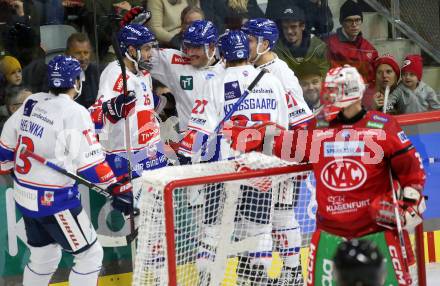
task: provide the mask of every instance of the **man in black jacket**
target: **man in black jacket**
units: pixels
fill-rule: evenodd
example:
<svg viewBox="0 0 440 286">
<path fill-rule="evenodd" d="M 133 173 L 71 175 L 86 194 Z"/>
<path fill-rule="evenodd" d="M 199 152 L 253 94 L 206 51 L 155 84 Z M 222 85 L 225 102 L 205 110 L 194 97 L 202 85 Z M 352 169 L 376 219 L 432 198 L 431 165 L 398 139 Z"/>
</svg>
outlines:
<svg viewBox="0 0 440 286">
<path fill-rule="evenodd" d="M 80 76 L 82 81 L 82 90 L 81 94 L 75 101 L 87 108 L 91 106 L 96 100 L 99 84 L 99 71 L 96 65 L 91 62 L 92 50 L 90 42 L 86 34 L 82 33 L 73 33 L 68 39 L 66 45 L 66 54 L 71 56 L 77 59 L 80 63 L 82 71 Z"/>
</svg>

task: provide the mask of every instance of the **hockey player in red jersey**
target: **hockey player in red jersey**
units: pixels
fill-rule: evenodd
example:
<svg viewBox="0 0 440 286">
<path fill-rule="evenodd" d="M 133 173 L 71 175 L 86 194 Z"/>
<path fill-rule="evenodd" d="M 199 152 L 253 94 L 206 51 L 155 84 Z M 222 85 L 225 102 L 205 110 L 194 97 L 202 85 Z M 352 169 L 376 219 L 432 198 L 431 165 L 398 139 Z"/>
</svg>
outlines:
<svg viewBox="0 0 440 286">
<path fill-rule="evenodd" d="M 321 94 L 321 100 L 324 106 L 317 118 L 309 123 L 305 130 L 287 131 L 268 123 L 248 128 L 237 126 L 227 126 L 224 131 L 231 139 L 233 147 L 244 152 L 261 151 L 264 141 L 269 139 L 273 140 L 273 153 L 284 160 L 307 162 L 312 163 L 316 181 L 318 207 L 316 217 L 317 229 L 312 238 L 309 255 L 307 285 L 336 285 L 333 275 L 331 258 L 334 254 L 338 243 L 344 239 L 361 238 L 375 241 L 385 257 L 390 269 L 386 279 L 386 285 L 411 285 L 407 266 L 415 263 L 410 251 L 406 259 L 402 253 L 396 229 L 396 219 L 392 197 L 393 188 L 398 190 L 398 210 L 404 228 L 409 229 L 422 222 L 421 214 L 425 209 L 424 199 L 421 193 L 425 182 L 425 174 L 418 153 L 394 118 L 382 113 L 363 109 L 361 101 L 365 86 L 361 76 L 355 68 L 346 66 L 329 70 Z"/>
</svg>

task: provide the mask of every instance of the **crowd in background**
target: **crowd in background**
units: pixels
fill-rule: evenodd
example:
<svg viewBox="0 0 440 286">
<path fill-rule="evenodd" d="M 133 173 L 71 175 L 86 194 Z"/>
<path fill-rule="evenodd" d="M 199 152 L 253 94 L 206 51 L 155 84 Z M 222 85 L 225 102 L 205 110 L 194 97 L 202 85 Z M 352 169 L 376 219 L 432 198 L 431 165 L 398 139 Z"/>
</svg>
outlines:
<svg viewBox="0 0 440 286">
<path fill-rule="evenodd" d="M 319 96 L 322 82 L 328 70 L 333 67 L 349 64 L 357 68 L 368 85 L 363 104 L 368 109 L 384 110 L 396 114 L 428 111 L 440 108 L 440 96 L 430 86 L 423 82 L 423 58 L 419 55 L 408 55 L 402 63 L 398 63 L 391 54 L 379 55 L 373 44 L 362 36 L 363 12 L 370 8 L 361 1 L 348 0 L 339 9 L 339 28 L 335 29 L 332 12 L 325 0 L 268 0 L 266 12 L 262 10 L 256 0 L 149 0 L 145 1 L 83 0 L 0 0 L 0 116 L 2 123 L 23 102 L 28 94 L 48 90 L 46 76 L 47 44 L 41 40 L 40 26 L 65 24 L 73 27 L 77 32 L 69 36 L 64 51 L 81 62 L 83 87 L 81 96 L 76 100 L 87 108 L 92 105 L 97 96 L 100 72 L 115 58 L 111 43 L 112 32 L 117 31 L 127 15 L 150 28 L 157 38 L 160 47 L 181 49 L 182 33 L 193 20 L 210 19 L 218 28 L 221 33 L 228 29 L 239 29 L 247 19 L 265 17 L 277 22 L 280 36 L 273 51 L 285 61 L 299 79 L 307 103 L 313 111 L 320 107 Z M 169 114 L 174 114 L 172 96 L 161 83 L 155 81 L 155 92 L 167 95 Z M 389 90 L 388 105 L 384 107 L 384 94 Z"/>
</svg>

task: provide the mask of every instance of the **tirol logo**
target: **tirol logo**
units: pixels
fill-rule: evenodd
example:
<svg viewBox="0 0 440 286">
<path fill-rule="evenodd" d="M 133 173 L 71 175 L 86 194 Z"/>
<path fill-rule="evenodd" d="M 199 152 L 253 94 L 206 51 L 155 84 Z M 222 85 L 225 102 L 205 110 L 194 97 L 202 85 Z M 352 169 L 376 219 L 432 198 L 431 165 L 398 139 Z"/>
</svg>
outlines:
<svg viewBox="0 0 440 286">
<path fill-rule="evenodd" d="M 180 85 L 183 90 L 193 90 L 193 77 L 191 76 L 180 76 Z"/>
<path fill-rule="evenodd" d="M 350 191 L 358 188 L 363 185 L 367 177 L 367 173 L 365 167 L 358 162 L 354 160 L 345 158 L 345 159 L 334 160 L 326 164 L 323 169 L 321 173 L 321 180 L 326 187 L 332 190 L 337 191 Z"/>
</svg>

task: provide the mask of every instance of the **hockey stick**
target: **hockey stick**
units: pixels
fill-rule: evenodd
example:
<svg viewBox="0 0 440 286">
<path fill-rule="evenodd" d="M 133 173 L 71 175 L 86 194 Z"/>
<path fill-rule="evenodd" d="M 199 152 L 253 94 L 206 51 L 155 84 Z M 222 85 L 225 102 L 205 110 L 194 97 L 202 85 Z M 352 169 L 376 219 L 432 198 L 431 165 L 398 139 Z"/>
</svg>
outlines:
<svg viewBox="0 0 440 286">
<path fill-rule="evenodd" d="M 196 158 L 199 157 L 199 160 L 203 151 L 214 139 L 215 138 L 212 137 L 217 136 L 223 126 L 223 124 L 231 118 L 234 113 L 239 107 L 244 100 L 246 99 L 250 92 L 251 92 L 261 79 L 268 70 L 263 68 L 258 74 L 255 78 L 241 95 L 239 99 L 235 102 L 231 108 L 224 117 L 218 124 L 214 130 L 214 132 L 209 135 L 208 140 L 204 141 L 198 152 L 200 156 L 195 156 Z"/>
<path fill-rule="evenodd" d="M 38 162 L 70 178 L 75 180 L 77 182 L 86 186 L 90 189 L 102 195 L 108 199 L 111 199 L 112 197 L 111 193 L 106 190 L 71 172 L 65 169 L 35 153 L 31 151 L 26 148 L 22 150 L 22 154 L 37 161 Z M 131 243 L 137 236 L 138 230 L 136 229 L 135 231 L 130 233 L 129 235 L 117 237 L 110 236 L 98 234 L 97 233 L 98 239 L 103 247 L 116 247 L 125 246 Z M 125 201 L 127 203 L 131 203 L 126 201 Z"/>
<path fill-rule="evenodd" d="M 128 96 L 127 80 L 126 75 L 126 68 L 121 50 L 115 33 L 113 33 L 112 38 L 112 45 L 115 52 L 116 58 L 121 68 L 122 81 L 123 85 L 123 90 L 124 96 Z M 131 182 L 132 176 L 132 171 L 131 166 L 132 158 L 131 149 L 132 151 L 131 145 L 131 141 L 130 124 L 129 117 L 126 116 L 127 113 L 125 111 L 126 107 L 124 103 L 123 110 L 124 117 L 125 137 L 125 142 L 127 151 L 127 155 L 128 163 L 127 161 L 128 173 Z M 132 211 L 130 214 L 130 234 L 134 235 L 136 231 L 134 220 L 134 214 Z M 131 246 L 132 260 L 132 267 L 134 268 L 136 248 L 135 242 L 134 244 L 132 240 Z"/>
<path fill-rule="evenodd" d="M 268 72 L 268 70 L 263 68 L 251 83 L 246 90 L 245 90 L 237 101 L 228 112 L 225 116 L 220 122 L 217 126 L 214 131 L 214 135 L 215 134 L 219 133 L 220 129 L 222 128 L 223 124 L 231 118 L 233 114 L 238 108 L 245 99 L 258 83 L 264 75 L 264 74 Z"/>
<path fill-rule="evenodd" d="M 402 222 L 400 217 L 396 191 L 394 188 L 393 178 L 391 168 L 389 168 L 389 173 L 392 192 L 392 196 L 394 208 L 394 211 L 396 219 L 396 224 L 397 232 L 401 249 L 404 267 L 406 272 L 405 279 L 409 286 L 410 285 L 412 284 L 412 280 L 410 275 L 408 261 L 408 256 L 406 250 L 406 246 L 403 231 Z"/>
</svg>

